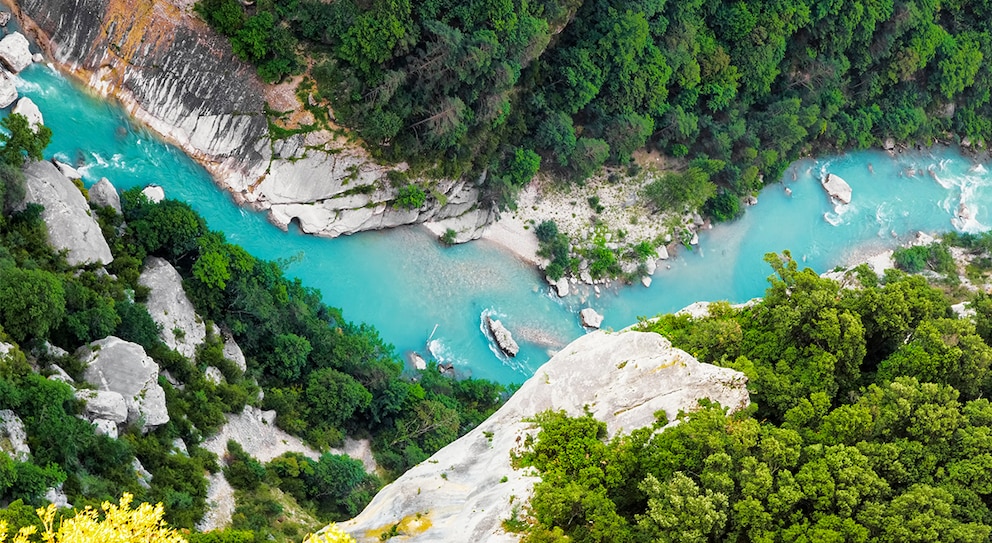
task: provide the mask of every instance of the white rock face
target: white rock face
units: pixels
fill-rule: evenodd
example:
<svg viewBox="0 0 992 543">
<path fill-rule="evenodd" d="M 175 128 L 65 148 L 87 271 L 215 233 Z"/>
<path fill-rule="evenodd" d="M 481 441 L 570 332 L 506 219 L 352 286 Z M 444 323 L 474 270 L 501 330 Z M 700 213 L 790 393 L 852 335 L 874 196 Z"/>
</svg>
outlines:
<svg viewBox="0 0 992 543">
<path fill-rule="evenodd" d="M 30 53 L 28 40 L 19 32 L 13 32 L 4 37 L 0 42 L 0 61 L 9 69 L 14 73 L 18 73 L 32 63 L 32 54 Z"/>
<path fill-rule="evenodd" d="M 165 193 L 163 188 L 159 186 L 155 185 L 149 185 L 142 190 L 142 194 L 146 196 L 150 202 L 154 203 L 158 203 L 165 199 Z"/>
<path fill-rule="evenodd" d="M 105 419 L 96 419 L 91 421 L 95 428 L 95 433 L 99 435 L 105 435 L 111 438 L 115 439 L 119 437 L 118 423 Z"/>
<path fill-rule="evenodd" d="M 600 328 L 602 322 L 604 317 L 596 312 L 593 308 L 585 308 L 580 311 L 580 318 L 583 326 L 591 328 Z"/>
<path fill-rule="evenodd" d="M 140 422 L 144 432 L 169 421 L 164 392 L 157 382 L 159 370 L 158 365 L 148 356 L 140 345 L 122 340 L 112 335 L 80 348 L 76 355 L 86 366 L 84 374 L 86 381 L 96 386 L 99 390 L 117 392 L 123 397 L 127 406 L 127 423 Z"/>
<path fill-rule="evenodd" d="M 38 127 L 44 124 L 42 113 L 36 104 L 29 97 L 22 97 L 17 102 L 10 112 L 13 114 L 19 114 L 24 116 L 28 121 L 34 132 L 38 132 Z"/>
<path fill-rule="evenodd" d="M 680 410 L 694 408 L 700 398 L 709 398 L 736 411 L 749 403 L 743 373 L 700 363 L 657 334 L 636 332 L 606 333 L 598 330 L 571 343 L 537 371 L 508 402 L 486 421 L 385 487 L 358 517 L 338 525 L 361 542 L 368 531 L 391 526 L 405 518 L 421 512 L 432 524 L 427 530 L 403 541 L 482 541 L 499 543 L 520 541 L 518 535 L 504 533 L 500 522 L 511 515 L 511 495 L 515 504 L 528 501 L 537 478 L 511 468 L 510 450 L 518 447 L 528 434 L 536 437 L 538 428 L 522 420 L 548 410 L 564 410 L 573 416 L 581 416 L 587 405 L 596 418 L 606 423 L 609 437 L 654 423 L 654 413 L 662 409 L 672 421 Z"/>
<path fill-rule="evenodd" d="M 80 172 L 70 165 L 53 159 L 53 164 L 57 167 L 60 173 L 71 180 L 78 179 L 82 179 L 82 175 Z"/>
<path fill-rule="evenodd" d="M 128 407 L 123 394 L 107 390 L 83 390 L 75 391 L 75 397 L 85 403 L 84 413 L 87 418 L 94 422 L 98 419 L 106 420 L 118 424 L 126 422 L 128 415 Z"/>
<path fill-rule="evenodd" d="M 499 320 L 493 319 L 487 316 L 486 321 L 496 343 L 503 352 L 509 356 L 514 357 L 519 351 L 519 346 L 513 338 L 510 332 Z"/>
<path fill-rule="evenodd" d="M 5 70 L 0 69 L 0 108 L 4 108 L 8 107 L 16 101 L 18 96 L 18 92 L 13 79 Z"/>
<path fill-rule="evenodd" d="M 30 448 L 26 442 L 26 432 L 22 421 L 11 409 L 0 410 L 0 443 L 3 445 L 0 449 L 5 452 L 14 460 L 20 462 L 27 462 L 31 453 Z"/>
<path fill-rule="evenodd" d="M 843 204 L 849 204 L 852 199 L 852 189 L 845 180 L 834 174 L 828 174 L 820 181 L 830 198 L 834 199 Z"/>
<path fill-rule="evenodd" d="M 247 368 L 246 359 L 240 347 L 231 336 L 225 339 L 223 350 L 223 355 L 226 359 L 235 363 L 243 373 Z"/>
<path fill-rule="evenodd" d="M 116 189 L 106 177 L 103 177 L 89 189 L 89 199 L 92 204 L 99 206 L 103 206 L 112 207 L 118 214 L 122 213 L 120 197 Z"/>
<path fill-rule="evenodd" d="M 149 314 L 162 328 L 160 336 L 167 345 L 192 360 L 197 346 L 205 341 L 206 333 L 205 326 L 201 318 L 197 315 L 182 286 L 182 280 L 177 270 L 166 260 L 156 257 L 148 257 L 138 283 L 151 289 L 146 304 Z"/>
<path fill-rule="evenodd" d="M 38 161 L 27 164 L 24 169 L 26 184 L 26 201 L 39 204 L 45 207 L 42 217 L 48 226 L 49 241 L 56 250 L 66 249 L 69 265 L 76 266 L 101 262 L 106 265 L 113 261 L 113 256 L 96 220 L 89 212 L 89 206 L 79 189 L 68 179 L 58 171 L 54 165 L 46 161 Z"/>
<path fill-rule="evenodd" d="M 456 234 L 452 243 L 459 244 L 478 239 L 483 236 L 487 228 L 495 219 L 493 210 L 474 209 L 459 216 L 425 223 L 424 226 L 440 237 L 444 235 L 448 229 L 454 230 Z"/>
</svg>

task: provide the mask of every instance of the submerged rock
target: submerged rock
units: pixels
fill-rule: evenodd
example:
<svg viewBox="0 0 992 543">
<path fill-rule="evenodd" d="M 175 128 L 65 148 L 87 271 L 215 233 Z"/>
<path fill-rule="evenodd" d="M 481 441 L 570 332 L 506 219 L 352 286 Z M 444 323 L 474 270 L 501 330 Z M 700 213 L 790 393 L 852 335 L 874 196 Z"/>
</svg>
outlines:
<svg viewBox="0 0 992 543">
<path fill-rule="evenodd" d="M 9 69 L 14 73 L 18 73 L 32 63 L 32 55 L 30 51 L 28 40 L 20 32 L 13 32 L 4 37 L 0 42 L 0 61 Z"/>
<path fill-rule="evenodd" d="M 450 444 L 382 489 L 358 517 L 337 525 L 363 542 L 368 532 L 390 527 L 410 518 L 426 519 L 430 525 L 418 533 L 403 536 L 406 542 L 464 541 L 517 542 L 520 536 L 505 532 L 501 522 L 511 516 L 513 508 L 526 504 L 538 479 L 528 470 L 515 470 L 511 465 L 511 450 L 517 450 L 529 437 L 536 437 L 538 429 L 529 419 L 546 410 L 563 410 L 572 416 L 582 416 L 588 409 L 596 419 L 606 422 L 609 437 L 653 424 L 658 410 L 674 421 L 679 411 L 692 409 L 705 397 L 736 411 L 748 405 L 745 375 L 733 370 L 700 363 L 658 334 L 627 331 L 615 334 L 597 331 L 577 339 L 547 362 L 492 416 L 457 441 Z"/>
<path fill-rule="evenodd" d="M 48 227 L 49 242 L 57 250 L 67 250 L 67 262 L 73 266 L 98 263 L 108 264 L 113 261 L 113 256 L 98 224 L 89 211 L 89 207 L 80 190 L 51 163 L 46 161 L 38 161 L 27 164 L 24 169 L 27 202 L 40 204 L 46 208 L 41 215 Z"/>
<path fill-rule="evenodd" d="M 843 204 L 850 204 L 852 197 L 852 190 L 846 181 L 836 175 L 831 173 L 826 175 L 821 181 L 821 183 L 829 197 Z"/>
<path fill-rule="evenodd" d="M 487 324 L 493 336 L 496 343 L 502 351 L 510 357 L 514 357 L 519 351 L 519 347 L 509 331 L 500 321 L 491 318 L 487 316 L 486 318 Z"/>
</svg>

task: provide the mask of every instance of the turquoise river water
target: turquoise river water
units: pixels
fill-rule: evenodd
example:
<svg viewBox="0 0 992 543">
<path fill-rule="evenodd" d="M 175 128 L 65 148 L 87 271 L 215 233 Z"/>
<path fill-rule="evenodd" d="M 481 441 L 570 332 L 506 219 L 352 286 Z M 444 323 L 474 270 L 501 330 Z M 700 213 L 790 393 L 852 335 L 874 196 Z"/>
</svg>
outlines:
<svg viewBox="0 0 992 543">
<path fill-rule="evenodd" d="M 897 245 L 919 230 L 935 232 L 948 230 L 983 231 L 991 224 L 992 174 L 951 147 L 891 156 L 882 152 L 868 151 L 794 163 L 782 183 L 768 187 L 741 220 L 704 231 L 698 249 L 683 252 L 659 268 L 650 289 L 637 285 L 604 292 L 602 296 L 556 298 L 535 270 L 485 241 L 445 249 L 423 228 L 406 228 L 327 239 L 280 231 L 261 214 L 237 207 L 226 193 L 216 187 L 205 170 L 172 145 L 165 144 L 129 118 L 123 108 L 96 97 L 47 66 L 33 65 L 19 75 L 19 91 L 37 103 L 54 135 L 46 154 L 80 167 L 87 185 L 105 176 L 120 190 L 148 184 L 162 185 L 168 197 L 185 200 L 206 218 L 210 227 L 262 259 L 293 259 L 286 272 L 321 290 L 327 304 L 342 308 L 347 319 L 372 323 L 401 356 L 414 350 L 437 359 L 454 364 L 459 374 L 520 383 L 548 359 L 549 353 L 584 333 L 576 317 L 582 307 L 591 306 L 605 316 L 604 327 L 622 328 L 642 317 L 675 310 L 697 300 L 729 300 L 737 303 L 763 294 L 770 270 L 761 258 L 765 253 L 788 249 L 807 266 L 821 272 Z M 511 360 L 499 354 L 482 329 L 486 313 L 500 317 L 521 344 L 521 353 Z M 826 171 L 842 176 L 854 188 L 852 204 L 835 210 L 817 182 Z M 970 209 L 972 220 L 960 222 L 955 216 L 961 202 Z"/>
</svg>

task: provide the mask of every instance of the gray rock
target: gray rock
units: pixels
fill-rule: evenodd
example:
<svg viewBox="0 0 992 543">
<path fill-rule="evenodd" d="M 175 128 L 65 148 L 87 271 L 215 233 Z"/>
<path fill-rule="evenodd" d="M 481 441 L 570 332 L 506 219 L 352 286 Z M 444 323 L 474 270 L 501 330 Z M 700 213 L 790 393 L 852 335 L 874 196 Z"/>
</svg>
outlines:
<svg viewBox="0 0 992 543">
<path fill-rule="evenodd" d="M 194 359 L 196 347 L 204 341 L 206 334 L 205 326 L 202 320 L 195 312 L 192 304 L 187 297 L 182 285 L 182 279 L 178 272 L 168 261 L 157 257 L 148 257 L 138 283 L 151 289 L 146 304 L 149 313 L 155 322 L 162 327 L 160 336 L 166 344 L 191 360 Z"/>
<path fill-rule="evenodd" d="M 14 345 L 0 341 L 0 357 L 4 357 L 8 354 L 15 349 Z"/>
<path fill-rule="evenodd" d="M 88 419 L 94 422 L 98 419 L 108 420 L 116 424 L 126 423 L 128 416 L 128 406 L 123 395 L 117 392 L 106 390 L 76 390 L 75 397 L 84 403 L 83 413 Z"/>
<path fill-rule="evenodd" d="M 657 263 L 656 259 L 652 258 L 648 258 L 645 262 L 645 270 L 648 276 L 652 276 L 655 272 L 657 267 Z"/>
<path fill-rule="evenodd" d="M 73 508 L 72 504 L 68 502 L 67 496 L 62 488 L 62 484 L 60 484 L 55 487 L 48 488 L 43 498 L 45 501 L 54 505 L 59 509 L 69 508 Z"/>
<path fill-rule="evenodd" d="M 240 347 L 231 336 L 225 339 L 223 350 L 223 355 L 226 359 L 235 363 L 243 373 L 247 368 L 246 359 Z"/>
<path fill-rule="evenodd" d="M 40 53 L 36 53 L 32 55 L 32 61 L 35 63 L 40 63 L 44 62 L 44 56 Z"/>
<path fill-rule="evenodd" d="M 173 450 L 184 456 L 189 456 L 187 447 L 185 443 L 181 438 L 178 437 L 173 440 L 172 445 Z"/>
<path fill-rule="evenodd" d="M 820 182 L 830 198 L 837 201 L 842 204 L 850 204 L 852 197 L 852 190 L 848 183 L 837 175 L 831 173 L 826 175 Z"/>
<path fill-rule="evenodd" d="M 153 477 L 151 473 L 147 471 L 137 458 L 134 458 L 132 462 L 132 468 L 136 474 L 139 486 L 140 486 L 146 489 L 150 489 L 150 483 Z"/>
<path fill-rule="evenodd" d="M 222 372 L 217 367 L 209 366 L 205 369 L 204 374 L 206 380 L 216 385 L 224 382 L 224 376 Z"/>
<path fill-rule="evenodd" d="M 49 370 L 55 372 L 47 377 L 50 380 L 59 381 L 67 384 L 71 386 L 75 384 L 75 382 L 69 374 L 59 366 L 55 364 L 48 365 Z"/>
<path fill-rule="evenodd" d="M 143 432 L 166 423 L 169 419 L 166 407 L 164 390 L 157 383 L 159 370 L 158 365 L 148 356 L 140 345 L 122 340 L 112 335 L 101 340 L 95 341 L 77 351 L 76 355 L 85 365 L 84 377 L 87 381 L 96 386 L 99 390 L 117 392 L 123 397 L 127 406 L 127 424 L 140 423 Z"/>
<path fill-rule="evenodd" d="M 699 241 L 699 239 L 698 232 L 693 232 L 690 241 L 690 245 L 698 245 Z"/>
<path fill-rule="evenodd" d="M 887 137 L 884 141 L 883 148 L 888 151 L 894 150 L 895 146 L 895 142 L 893 138 L 891 137 Z"/>
<path fill-rule="evenodd" d="M 515 470 L 511 465 L 510 450 L 517 450 L 528 437 L 536 437 L 537 427 L 526 420 L 546 410 L 563 410 L 573 416 L 580 416 L 587 410 L 606 424 L 608 437 L 653 424 L 657 411 L 663 411 L 671 422 L 681 410 L 693 409 L 701 398 L 708 398 L 735 411 L 748 405 L 745 376 L 737 371 L 700 363 L 683 351 L 673 348 L 669 341 L 657 334 L 636 332 L 607 333 L 597 330 L 571 343 L 543 366 L 491 417 L 458 440 L 450 444 L 382 489 L 365 510 L 354 519 L 337 525 L 360 539 L 369 530 L 390 526 L 418 512 L 430 519 L 430 526 L 419 534 L 406 536 L 405 541 L 485 541 L 489 543 L 517 542 L 520 536 L 502 530 L 502 521 L 510 517 L 513 507 L 527 502 L 538 479 L 530 470 Z"/>
<path fill-rule="evenodd" d="M 12 410 L 4 409 L 0 411 L 0 450 L 6 453 L 14 460 L 20 462 L 27 462 L 31 453 L 30 448 L 26 442 L 27 437 L 24 426 L 20 418 Z"/>
<path fill-rule="evenodd" d="M 658 258 L 661 260 L 666 260 L 670 258 L 670 256 L 668 250 L 666 246 L 662 245 L 657 250 L 658 254 Z"/>
<path fill-rule="evenodd" d="M 554 283 L 554 287 L 558 296 L 563 297 L 568 296 L 569 292 L 569 285 L 568 281 L 564 276 Z"/>
<path fill-rule="evenodd" d="M 11 18 L 11 13 L 6 11 L 2 11 L 4 12 L 0 12 L 0 26 L 1 26 L 5 27 L 9 22 Z"/>
<path fill-rule="evenodd" d="M 116 440 L 119 436 L 118 423 L 107 419 L 95 419 L 91 421 L 95 428 L 94 430 L 97 435 L 105 435 Z"/>
<path fill-rule="evenodd" d="M 151 203 L 158 203 L 165 199 L 165 193 L 163 188 L 157 185 L 148 185 L 141 191 Z"/>
<path fill-rule="evenodd" d="M 97 222 L 90 213 L 88 204 L 79 189 L 68 179 L 58 171 L 54 165 L 46 161 L 38 161 L 27 164 L 24 169 L 26 184 L 26 202 L 39 204 L 45 207 L 42 216 L 48 227 L 49 242 L 57 250 L 67 250 L 67 260 L 71 266 L 99 263 L 108 264 L 113 261 L 113 256 Z"/>
<path fill-rule="evenodd" d="M 596 329 L 600 328 L 602 322 L 604 317 L 597 312 L 592 308 L 585 308 L 580 311 L 580 319 L 583 326 Z"/>
<path fill-rule="evenodd" d="M 21 97 L 17 102 L 10 112 L 13 114 L 19 114 L 25 117 L 28 121 L 34 132 L 38 132 L 38 127 L 44 124 L 42 113 L 36 104 L 28 97 Z"/>
<path fill-rule="evenodd" d="M 60 173 L 71 180 L 82 179 L 82 174 L 77 170 L 73 167 L 66 163 L 55 160 L 52 160 L 53 164 L 57 167 Z"/>
<path fill-rule="evenodd" d="M 423 357 L 416 353 L 412 353 L 410 357 L 412 363 L 415 369 L 420 370 L 427 370 L 427 364 Z"/>
<path fill-rule="evenodd" d="M 0 61 L 9 69 L 14 73 L 18 73 L 32 63 L 32 55 L 30 52 L 28 40 L 20 32 L 13 32 L 4 37 L 0 42 Z"/>
<path fill-rule="evenodd" d="M 650 287 L 652 283 L 652 278 L 647 276 L 645 276 L 641 278 L 641 282 L 644 287 Z"/>
<path fill-rule="evenodd" d="M 508 356 L 513 357 L 519 352 L 519 346 L 513 338 L 510 332 L 499 320 L 493 319 L 487 316 L 486 321 L 489 329 L 498 347 Z"/>
<path fill-rule="evenodd" d="M 90 203 L 97 206 L 112 207 L 118 214 L 122 214 L 122 210 L 120 201 L 120 197 L 116 189 L 106 177 L 103 177 L 88 190 Z"/>
<path fill-rule="evenodd" d="M 6 71 L 0 69 L 0 108 L 4 108 L 8 107 L 16 101 L 18 96 L 18 92 L 13 79 Z"/>
<path fill-rule="evenodd" d="M 54 345 L 47 341 L 45 341 L 41 346 L 38 354 L 56 358 L 61 358 L 69 355 L 69 353 L 63 349 L 59 347 Z"/>
</svg>

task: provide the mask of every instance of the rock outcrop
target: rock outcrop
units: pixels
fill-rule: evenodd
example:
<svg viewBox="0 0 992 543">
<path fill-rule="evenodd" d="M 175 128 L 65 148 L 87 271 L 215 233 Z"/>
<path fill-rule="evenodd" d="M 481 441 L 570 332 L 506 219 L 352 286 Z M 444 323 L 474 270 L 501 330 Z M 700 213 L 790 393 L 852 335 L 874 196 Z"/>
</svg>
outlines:
<svg viewBox="0 0 992 543">
<path fill-rule="evenodd" d="M 4 409 L 0 411 L 0 450 L 6 453 L 14 460 L 20 462 L 28 462 L 31 452 L 26 440 L 27 438 L 25 429 L 22 421 L 12 410 Z"/>
<path fill-rule="evenodd" d="M 159 366 L 148 356 L 140 345 L 111 336 L 80 348 L 76 355 L 85 366 L 84 377 L 86 381 L 96 386 L 99 390 L 119 393 L 124 399 L 127 406 L 127 424 L 140 424 L 144 432 L 169 421 L 164 392 L 158 383 Z"/>
<path fill-rule="evenodd" d="M 158 203 L 165 199 L 165 193 L 163 188 L 157 185 L 148 185 L 142 189 L 142 193 L 150 202 L 154 203 Z"/>
<path fill-rule="evenodd" d="M 25 117 L 34 131 L 37 132 L 39 126 L 44 124 L 42 113 L 36 104 L 29 97 L 21 97 L 17 102 L 10 112 L 13 114 L 19 114 Z"/>
<path fill-rule="evenodd" d="M 195 356 L 196 347 L 205 341 L 206 334 L 205 324 L 195 311 L 182 286 L 182 279 L 177 270 L 166 260 L 156 257 L 148 257 L 138 283 L 149 288 L 150 292 L 146 304 L 149 313 L 155 322 L 161 326 L 160 338 L 171 348 L 192 360 Z"/>
<path fill-rule="evenodd" d="M 246 359 L 240 347 L 232 337 L 227 337 L 224 342 L 223 355 L 226 359 L 235 363 L 242 372 L 246 371 L 247 369 Z"/>
<path fill-rule="evenodd" d="M 360 542 L 377 541 L 380 533 L 402 521 L 425 516 L 430 526 L 417 534 L 404 537 L 404 541 L 461 541 L 516 542 L 520 537 L 503 532 L 500 521 L 510 517 L 512 506 L 528 499 L 538 478 L 510 467 L 510 451 L 523 442 L 528 434 L 536 437 L 537 427 L 523 420 L 545 410 L 562 410 L 579 417 L 587 407 L 596 418 L 605 422 L 610 437 L 654 423 L 656 411 L 664 411 L 670 421 L 675 419 L 679 410 L 693 409 L 700 398 L 708 398 L 734 410 L 744 407 L 749 401 L 743 373 L 698 362 L 657 334 L 628 331 L 617 333 L 597 331 L 575 340 L 543 366 L 491 418 L 384 488 L 357 518 L 338 524 Z"/>
<path fill-rule="evenodd" d="M 360 231 L 441 220 L 458 232 L 457 241 L 480 237 L 485 224 L 495 217 L 486 210 L 479 210 L 479 192 L 474 182 L 410 180 L 430 188 L 427 204 L 419 211 L 393 208 L 399 188 L 388 178 L 391 170 L 407 170 L 405 165 L 389 167 L 375 163 L 365 151 L 325 130 L 273 139 L 265 111 L 267 88 L 258 80 L 253 67 L 237 59 L 226 39 L 212 32 L 191 10 L 187 0 L 19 0 L 18 17 L 40 37 L 39 41 L 55 62 L 79 75 L 99 92 L 117 96 L 135 117 L 182 147 L 210 170 L 221 185 L 232 192 L 236 200 L 270 211 L 273 222 L 283 227 L 297 221 L 305 232 L 330 237 Z"/>
<path fill-rule="evenodd" d="M 519 347 L 509 330 L 499 320 L 493 319 L 487 316 L 486 319 L 487 325 L 498 347 L 506 354 L 511 357 L 516 356 L 519 351 Z"/>
<path fill-rule="evenodd" d="M 580 311 L 580 318 L 581 322 L 584 327 L 594 328 L 598 329 L 601 325 L 604 317 L 596 312 L 594 308 L 585 308 Z"/>
<path fill-rule="evenodd" d="M 852 190 L 848 183 L 837 175 L 831 173 L 826 175 L 821 181 L 822 185 L 830 198 L 842 204 L 850 204 L 852 197 Z"/>
<path fill-rule="evenodd" d="M 25 36 L 18 32 L 12 32 L 0 40 L 0 60 L 6 68 L 10 70 L 14 73 L 18 73 L 32 63 L 32 55 L 29 47 L 29 43 Z"/>
<path fill-rule="evenodd" d="M 90 203 L 99 206 L 108 206 L 113 208 L 118 214 L 122 213 L 120 197 L 116 189 L 106 177 L 102 178 L 88 190 Z"/>
<path fill-rule="evenodd" d="M 13 79 L 8 73 L 3 70 L 0 70 L 0 108 L 4 108 L 8 107 L 16 101 L 18 96 L 18 92 Z"/>
<path fill-rule="evenodd" d="M 48 226 L 50 244 L 57 250 L 67 250 L 67 261 L 74 266 L 98 263 L 108 264 L 114 260 L 110 249 L 80 190 L 51 163 L 46 161 L 38 161 L 27 164 L 24 169 L 27 202 L 39 204 L 45 207 L 42 217 Z"/>
</svg>

